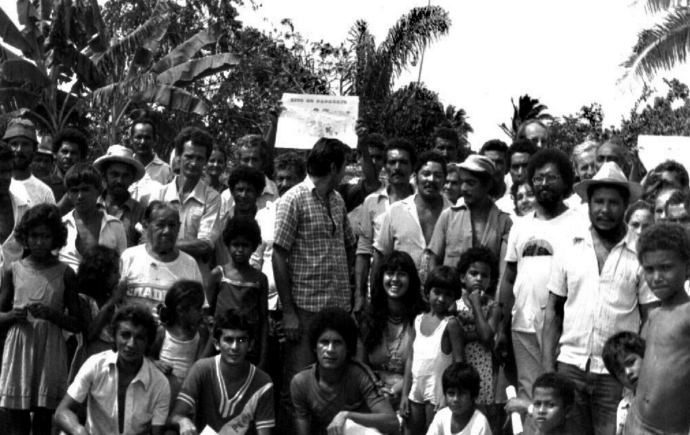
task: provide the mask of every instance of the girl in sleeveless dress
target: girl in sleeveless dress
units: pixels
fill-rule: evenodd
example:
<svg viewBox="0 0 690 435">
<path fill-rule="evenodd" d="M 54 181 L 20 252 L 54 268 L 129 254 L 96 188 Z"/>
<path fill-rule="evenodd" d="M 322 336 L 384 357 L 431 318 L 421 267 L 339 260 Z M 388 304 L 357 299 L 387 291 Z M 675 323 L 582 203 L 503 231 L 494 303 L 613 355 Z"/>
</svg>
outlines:
<svg viewBox="0 0 690 435">
<path fill-rule="evenodd" d="M 253 268 L 249 262 L 252 254 L 258 247 L 261 242 L 261 232 L 257 222 L 251 218 L 236 216 L 229 219 L 223 232 L 223 241 L 229 250 L 230 261 L 225 265 L 218 266 L 212 271 L 209 283 L 211 297 L 209 301 L 211 312 L 215 315 L 219 315 L 230 309 L 255 320 L 254 345 L 249 351 L 248 360 L 261 369 L 265 368 L 268 332 L 268 278 L 261 272 Z"/>
<path fill-rule="evenodd" d="M 66 244 L 67 232 L 57 207 L 42 203 L 29 210 L 23 217 L 16 229 L 17 238 L 28 253 L 26 257 L 5 267 L 0 292 L 0 328 L 8 330 L 2 361 L 2 371 L 0 377 L 0 407 L 9 410 L 13 434 L 50 434 L 53 412 L 66 392 L 69 367 L 63 329 L 70 332 L 80 332 L 79 309 L 75 274 L 69 266 L 60 262 L 53 252 Z"/>
</svg>

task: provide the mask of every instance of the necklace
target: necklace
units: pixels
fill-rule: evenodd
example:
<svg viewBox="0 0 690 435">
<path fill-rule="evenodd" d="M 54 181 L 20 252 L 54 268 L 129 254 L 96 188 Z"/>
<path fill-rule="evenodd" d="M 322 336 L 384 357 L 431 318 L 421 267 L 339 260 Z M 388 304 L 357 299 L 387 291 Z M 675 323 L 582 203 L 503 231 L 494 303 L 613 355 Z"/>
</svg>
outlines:
<svg viewBox="0 0 690 435">
<path fill-rule="evenodd" d="M 397 325 L 401 324 L 404 322 L 405 318 L 404 316 L 394 316 L 390 314 L 388 314 L 388 322 L 392 324 Z"/>
<path fill-rule="evenodd" d="M 386 342 L 386 347 L 388 351 L 389 361 L 385 366 L 386 371 L 399 372 L 404 369 L 404 364 L 399 354 L 399 352 L 407 326 L 407 324 L 403 324 L 402 328 L 400 328 L 400 332 L 396 336 L 391 339 L 388 325 L 385 330 Z M 393 325 L 398 325 L 403 322 L 398 323 L 393 323 Z"/>
</svg>

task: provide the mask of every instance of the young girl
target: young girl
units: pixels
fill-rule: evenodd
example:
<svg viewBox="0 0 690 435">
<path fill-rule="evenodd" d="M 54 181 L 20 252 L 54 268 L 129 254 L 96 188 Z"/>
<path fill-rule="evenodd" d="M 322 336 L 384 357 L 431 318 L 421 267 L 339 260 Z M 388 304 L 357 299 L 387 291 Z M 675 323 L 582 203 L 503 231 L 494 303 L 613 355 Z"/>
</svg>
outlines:
<svg viewBox="0 0 690 435">
<path fill-rule="evenodd" d="M 68 231 L 62 222 L 60 213 L 54 205 L 41 204 L 27 211 L 16 229 L 17 240 L 25 247 L 26 257 L 11 264 L 4 272 L 0 292 L 0 329 L 9 329 L 3 353 L 2 370 L 0 377 L 0 406 L 9 410 L 13 434 L 50 434 L 53 413 L 67 389 L 68 367 L 66 344 L 62 334 L 63 329 L 72 332 L 80 331 L 79 306 L 74 272 L 65 264 L 60 262 L 53 253 L 65 245 Z"/>
<path fill-rule="evenodd" d="M 218 266 L 212 271 L 209 284 L 211 295 L 209 302 L 212 314 L 219 315 L 230 309 L 246 316 L 251 319 L 256 319 L 254 345 L 248 357 L 250 362 L 262 369 L 265 365 L 265 355 L 267 347 L 268 319 L 268 281 L 266 275 L 252 267 L 249 263 L 250 258 L 261 242 L 261 233 L 257 222 L 251 218 L 240 216 L 235 216 L 229 219 L 223 232 L 223 241 L 228 249 L 230 260 L 226 265 Z"/>
<path fill-rule="evenodd" d="M 435 413 L 443 404 L 443 393 L 441 383 L 442 372 L 453 362 L 462 362 L 464 358 L 464 347 L 460 322 L 449 312 L 460 294 L 461 284 L 460 276 L 454 268 L 447 266 L 438 266 L 429 273 L 425 285 L 424 290 L 429 302 L 430 311 L 416 317 L 414 324 L 412 353 L 406 363 L 402 397 L 400 409 L 403 416 L 409 418 L 406 433 L 411 434 L 426 433 Z"/>
<path fill-rule="evenodd" d="M 457 316 L 462 326 L 467 362 L 477 369 L 481 380 L 479 393 L 476 399 L 477 406 L 489 420 L 494 432 L 498 432 L 501 424 L 501 418 L 500 407 L 495 404 L 494 394 L 497 371 L 497 365 L 493 357 L 494 335 L 499 321 L 500 311 L 494 302 L 487 294 L 493 292 L 497 283 L 498 275 L 498 260 L 491 250 L 483 246 L 469 249 L 461 255 L 457 266 L 463 286 L 463 295 L 456 303 L 457 311 Z"/>
<path fill-rule="evenodd" d="M 207 325 L 203 322 L 202 307 L 205 301 L 203 286 L 199 282 L 188 280 L 179 280 L 168 291 L 165 298 L 165 305 L 161 304 L 158 308 L 161 324 L 159 328 L 157 338 L 152 350 L 152 356 L 157 359 L 154 363 L 169 379 L 171 391 L 171 403 L 173 403 L 191 366 L 200 358 L 208 341 L 209 333 Z"/>
</svg>

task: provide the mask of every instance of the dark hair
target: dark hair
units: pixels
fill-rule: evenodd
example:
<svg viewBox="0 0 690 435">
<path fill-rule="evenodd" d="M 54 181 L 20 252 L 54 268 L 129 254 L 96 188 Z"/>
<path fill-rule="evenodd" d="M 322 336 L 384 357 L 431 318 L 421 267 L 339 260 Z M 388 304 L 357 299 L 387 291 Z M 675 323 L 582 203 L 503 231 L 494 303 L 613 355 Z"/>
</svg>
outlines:
<svg viewBox="0 0 690 435">
<path fill-rule="evenodd" d="M 262 171 L 267 172 L 267 167 L 270 163 L 269 158 L 269 153 L 268 146 L 263 136 L 256 134 L 249 134 L 239 138 L 236 145 L 237 153 L 238 165 L 239 163 L 240 153 L 241 149 L 246 149 L 257 148 L 259 149 L 263 164 Z"/>
<path fill-rule="evenodd" d="M 225 148 L 217 145 L 216 144 L 213 148 L 211 155 L 214 152 L 219 152 L 222 154 L 223 154 L 226 164 L 227 164 L 228 160 L 228 154 Z"/>
<path fill-rule="evenodd" d="M 489 293 L 494 291 L 498 281 L 499 269 L 499 262 L 497 256 L 488 248 L 484 246 L 477 246 L 469 249 L 462 253 L 457 264 L 457 269 L 461 277 L 467 272 L 473 263 L 483 263 L 489 266 L 490 270 L 490 280 Z"/>
<path fill-rule="evenodd" d="M 514 183 L 512 184 L 510 189 L 510 193 L 513 200 L 513 203 L 516 210 L 517 208 L 517 197 L 518 191 L 521 186 L 526 185 L 531 189 L 533 189 L 533 187 L 526 181 L 522 181 L 524 182 Z"/>
<path fill-rule="evenodd" d="M 115 312 L 110 325 L 111 336 L 116 337 L 119 326 L 123 322 L 129 321 L 135 326 L 143 327 L 146 331 L 147 343 L 149 347 L 155 342 L 158 326 L 149 308 L 137 303 L 130 303 L 122 307 Z M 116 352 L 116 341 L 113 341 L 113 348 Z"/>
<path fill-rule="evenodd" d="M 626 188 L 622 186 L 605 182 L 599 183 L 594 182 L 587 187 L 586 192 L 588 200 L 588 204 L 591 204 L 591 200 L 595 190 L 602 188 L 610 188 L 615 190 L 620 193 L 621 196 L 626 207 L 626 209 L 629 204 L 630 196 L 630 191 Z"/>
<path fill-rule="evenodd" d="M 66 141 L 76 144 L 78 146 L 81 158 L 82 159 L 86 158 L 88 151 L 88 141 L 86 136 L 78 130 L 71 128 L 66 128 L 61 131 L 53 138 L 52 147 L 53 154 L 56 155 L 61 147 L 63 142 Z"/>
<path fill-rule="evenodd" d="M 528 183 L 534 188 L 532 180 L 536 171 L 541 168 L 550 163 L 555 165 L 566 187 L 564 194 L 564 199 L 572 194 L 572 189 L 575 178 L 574 170 L 570 161 L 566 154 L 559 150 L 554 148 L 547 148 L 539 151 L 531 157 L 527 168 L 528 174 Z"/>
<path fill-rule="evenodd" d="M 432 147 L 435 147 L 436 138 L 440 138 L 451 142 L 455 148 L 459 148 L 460 144 L 460 139 L 458 133 L 455 129 L 442 127 L 443 128 L 437 128 L 432 135 Z"/>
<path fill-rule="evenodd" d="M 621 331 L 608 338 L 603 349 L 602 357 L 606 368 L 612 376 L 617 377 L 617 373 L 621 371 L 623 367 L 621 367 L 620 360 L 625 358 L 629 354 L 635 354 L 643 358 L 644 356 L 646 344 L 644 339 L 638 334 L 628 331 Z"/>
<path fill-rule="evenodd" d="M 154 138 L 157 137 L 157 133 L 156 126 L 152 119 L 148 117 L 142 116 L 144 117 L 137 118 L 132 121 L 130 125 L 130 136 L 134 134 L 134 130 L 135 126 L 139 124 L 143 124 L 151 126 L 153 133 Z"/>
<path fill-rule="evenodd" d="M 675 190 L 671 195 L 667 201 L 665 207 L 667 211 L 670 205 L 682 205 L 686 210 L 690 211 L 690 193 L 685 190 Z"/>
<path fill-rule="evenodd" d="M 666 160 L 658 165 L 654 170 L 654 173 L 658 174 L 662 172 L 671 172 L 676 174 L 677 178 L 681 185 L 681 187 L 687 189 L 689 186 L 689 177 L 687 169 L 680 163 L 674 160 Z"/>
<path fill-rule="evenodd" d="M 64 180 L 64 185 L 68 190 L 73 187 L 76 187 L 81 184 L 93 185 L 99 193 L 103 187 L 103 180 L 101 175 L 93 165 L 85 162 L 80 162 L 72 166 L 65 175 Z"/>
<path fill-rule="evenodd" d="M 528 139 L 517 139 L 512 143 L 508 149 L 507 154 L 507 164 L 510 165 L 512 157 L 515 154 L 521 153 L 522 154 L 527 154 L 531 156 L 535 154 L 539 151 L 539 147 L 534 144 L 533 142 Z"/>
<path fill-rule="evenodd" d="M 492 198 L 499 196 L 504 186 L 497 179 L 485 172 L 475 171 L 470 170 L 462 167 L 458 167 L 458 170 L 464 170 L 472 176 L 478 179 L 481 185 L 484 186 L 490 185 L 490 186 L 487 192 L 487 195 Z M 450 168 L 453 164 L 452 163 L 447 166 Z M 452 171 L 449 169 L 448 174 Z"/>
<path fill-rule="evenodd" d="M 246 332 L 252 341 L 254 334 L 254 322 L 246 315 L 232 309 L 229 309 L 222 313 L 217 314 L 214 319 L 213 332 L 213 338 L 219 341 L 223 329 L 230 330 L 237 330 Z"/>
<path fill-rule="evenodd" d="M 508 155 L 507 156 L 508 150 L 508 145 L 504 142 L 498 139 L 493 139 L 484 143 L 478 154 L 485 156 L 486 152 L 493 151 L 503 153 L 506 164 L 507 165 L 509 164 Z"/>
<path fill-rule="evenodd" d="M 234 216 L 228 220 L 222 234 L 223 242 L 227 247 L 235 238 L 242 237 L 248 240 L 252 245 L 254 251 L 261 243 L 261 231 L 259 226 L 255 219 L 244 216 Z"/>
<path fill-rule="evenodd" d="M 473 400 L 477 398 L 479 394 L 481 380 L 478 371 L 471 364 L 463 362 L 455 362 L 448 366 L 444 371 L 442 375 L 442 385 L 443 393 L 446 394 L 449 389 L 456 389 L 461 392 L 468 392 Z"/>
<path fill-rule="evenodd" d="M 321 177 L 328 175 L 331 170 L 331 165 L 334 164 L 339 170 L 346 161 L 347 156 L 351 149 L 340 140 L 332 138 L 327 138 L 321 137 L 309 152 L 307 159 L 307 173 L 312 176 Z"/>
<path fill-rule="evenodd" d="M 518 128 L 516 136 L 517 139 L 526 139 L 525 131 L 529 125 L 535 124 L 539 126 L 544 129 L 547 133 L 547 139 L 549 135 L 549 129 L 544 123 L 537 119 L 533 118 L 522 122 Z"/>
<path fill-rule="evenodd" d="M 108 288 L 110 278 L 113 273 L 119 273 L 120 259 L 120 255 L 116 250 L 103 245 L 96 245 L 86 250 L 80 262 L 76 277 L 78 293 L 82 293 L 91 297 L 98 301 L 104 301 L 108 299 L 114 290 L 113 288 Z"/>
<path fill-rule="evenodd" d="M 684 228 L 679 224 L 674 223 L 660 222 L 645 229 L 640 235 L 637 244 L 637 248 L 638 260 L 642 266 L 644 254 L 651 252 L 665 250 L 672 251 L 684 262 L 690 261 L 690 238 Z"/>
<path fill-rule="evenodd" d="M 409 140 L 401 138 L 393 138 L 387 142 L 384 152 L 384 163 L 387 163 L 387 155 L 390 150 L 399 150 L 408 152 L 410 162 L 412 167 L 414 168 L 416 164 L 417 158 L 416 151 L 414 145 Z"/>
<path fill-rule="evenodd" d="M 28 251 L 28 241 L 29 233 L 38 226 L 46 225 L 53 238 L 52 250 L 59 249 L 65 246 L 67 241 L 67 229 L 62 220 L 61 214 L 55 205 L 42 203 L 35 206 L 25 212 L 15 229 L 15 236 L 18 242 L 24 246 Z"/>
<path fill-rule="evenodd" d="M 461 295 L 462 285 L 460 275 L 456 269 L 450 266 L 440 265 L 430 271 L 427 277 L 424 288 L 424 294 L 428 296 L 432 288 L 452 289 L 457 300 Z"/>
<path fill-rule="evenodd" d="M 238 166 L 229 175 L 227 182 L 231 193 L 240 181 L 244 181 L 250 184 L 255 189 L 257 197 L 261 195 L 266 185 L 265 177 L 262 171 L 255 168 L 244 166 Z"/>
<path fill-rule="evenodd" d="M 179 219 L 179 211 L 169 203 L 164 201 L 154 200 L 149 203 L 144 213 L 144 222 L 150 223 L 153 216 L 156 211 L 161 210 L 169 210 L 173 211 L 178 214 Z"/>
<path fill-rule="evenodd" d="M 279 171 L 288 170 L 291 168 L 294 170 L 298 178 L 302 180 L 306 177 L 306 164 L 304 158 L 298 153 L 294 151 L 290 151 L 283 154 L 275 158 L 274 163 L 275 172 Z"/>
<path fill-rule="evenodd" d="M 575 398 L 575 384 L 567 377 L 558 373 L 545 373 L 538 377 L 533 385 L 532 392 L 533 396 L 537 388 L 549 389 L 553 391 L 557 397 L 562 400 L 565 408 L 567 409 L 573 406 Z"/>
<path fill-rule="evenodd" d="M 388 319 L 388 296 L 383 287 L 384 274 L 388 272 L 402 271 L 408 273 L 409 283 L 407 290 L 401 299 L 402 304 L 405 309 L 405 321 L 408 326 L 413 324 L 414 318 L 424 310 L 424 302 L 421 296 L 421 283 L 415 264 L 409 254 L 399 251 L 394 251 L 386 257 L 377 272 L 371 291 L 371 302 L 367 305 L 360 330 L 360 333 L 365 349 L 372 351 L 382 342 Z"/>
<path fill-rule="evenodd" d="M 214 145 L 212 136 L 207 132 L 197 127 L 185 127 L 174 139 L 174 145 L 177 156 L 181 158 L 184 148 L 184 144 L 191 141 L 192 145 L 206 148 L 206 160 L 208 160 L 212 153 Z"/>
<path fill-rule="evenodd" d="M 357 326 L 352 318 L 346 311 L 341 308 L 333 307 L 328 307 L 323 309 L 319 312 L 314 320 L 309 333 L 309 340 L 310 348 L 314 351 L 318 343 L 319 337 L 328 330 L 334 331 L 341 335 L 346 345 L 348 357 L 353 357 L 356 353 L 357 347 L 358 331 Z"/>
<path fill-rule="evenodd" d="M 196 281 L 190 280 L 179 280 L 174 283 L 166 293 L 164 304 L 159 304 L 158 307 L 159 318 L 162 324 L 169 326 L 174 325 L 178 320 L 178 309 L 188 310 L 195 306 L 202 307 L 205 301 L 205 294 L 202 284 Z"/>
<path fill-rule="evenodd" d="M 442 155 L 437 152 L 433 151 L 424 151 L 418 158 L 415 166 L 414 167 L 414 173 L 417 174 L 421 168 L 429 162 L 435 162 L 441 164 L 443 172 L 444 180 L 447 175 L 447 163 L 445 159 Z"/>
<path fill-rule="evenodd" d="M 654 206 L 651 204 L 643 200 L 639 200 L 631 204 L 630 204 L 625 213 L 624 219 L 627 224 L 635 212 L 639 210 L 645 210 L 649 212 L 653 215 L 654 213 Z"/>
<path fill-rule="evenodd" d="M 373 133 L 366 136 L 363 141 L 365 146 L 369 148 L 374 148 L 380 150 L 384 150 L 386 143 L 386 138 L 381 134 L 377 133 Z M 358 153 L 359 155 L 359 150 Z"/>
<path fill-rule="evenodd" d="M 8 144 L 2 141 L 0 141 L 0 162 L 8 161 L 12 161 L 14 156 L 12 149 Z"/>
</svg>

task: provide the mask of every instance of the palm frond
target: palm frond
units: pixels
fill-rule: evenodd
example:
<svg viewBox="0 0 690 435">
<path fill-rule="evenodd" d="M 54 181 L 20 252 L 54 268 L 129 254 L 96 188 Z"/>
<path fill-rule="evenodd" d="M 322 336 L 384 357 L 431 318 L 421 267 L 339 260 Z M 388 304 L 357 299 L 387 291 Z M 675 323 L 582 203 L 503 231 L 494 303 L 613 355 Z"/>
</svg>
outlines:
<svg viewBox="0 0 690 435">
<path fill-rule="evenodd" d="M 638 36 L 638 40 L 630 56 L 622 65 L 626 70 L 620 81 L 624 80 L 631 74 L 641 78 L 651 78 L 661 70 L 667 70 L 678 64 L 686 61 L 690 44 L 690 13 L 685 10 L 673 10 L 665 17 L 663 22 L 650 29 L 643 30 Z"/>
<path fill-rule="evenodd" d="M 367 70 L 367 65 L 375 59 L 376 51 L 375 41 L 369 30 L 368 23 L 362 20 L 358 20 L 350 30 L 347 40 L 350 46 L 351 60 L 348 70 L 344 78 L 349 86 L 347 95 L 358 95 L 366 79 L 365 75 Z"/>
<path fill-rule="evenodd" d="M 645 0 L 645 8 L 649 13 L 654 13 L 667 10 L 677 4 L 679 0 Z"/>
</svg>

